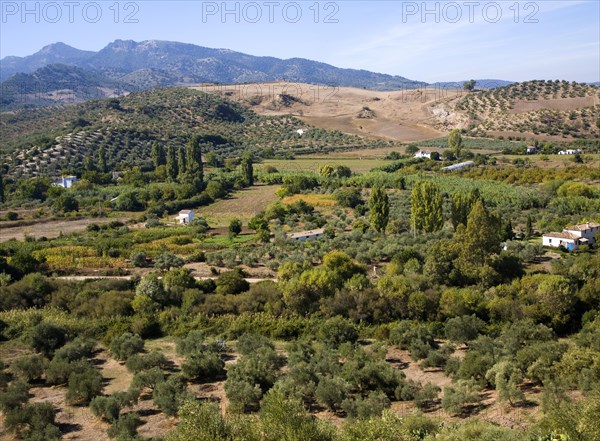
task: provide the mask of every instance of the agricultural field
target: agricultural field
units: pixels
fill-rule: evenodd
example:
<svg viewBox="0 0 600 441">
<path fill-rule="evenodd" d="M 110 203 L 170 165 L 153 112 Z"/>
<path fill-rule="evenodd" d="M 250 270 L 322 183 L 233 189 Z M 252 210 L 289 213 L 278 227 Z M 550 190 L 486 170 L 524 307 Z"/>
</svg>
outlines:
<svg viewBox="0 0 600 441">
<path fill-rule="evenodd" d="M 537 140 L 541 153 L 525 155 L 526 141 L 474 139 L 455 129 L 446 137 L 405 145 L 313 128 L 299 137 L 287 133 L 302 120 L 283 115 L 259 116 L 240 104 L 188 90 L 158 90 L 108 102 L 83 104 L 79 109 L 94 130 L 103 128 L 138 135 L 120 140 L 129 150 L 91 141 L 89 150 L 64 158 L 75 181 L 69 189 L 54 185 L 51 171 L 25 175 L 16 134 L 11 139 L 12 156 L 0 181 L 0 439 L 36 440 L 321 440 L 328 441 L 371 440 L 420 441 L 496 439 L 500 441 L 597 441 L 600 398 L 600 257 L 596 244 L 580 242 L 577 250 L 543 247 L 542 236 L 575 225 L 595 229 L 600 223 L 600 177 L 596 139 L 574 144 Z M 53 123 L 58 137 L 75 114 L 68 108 L 32 125 L 33 135 L 41 135 L 44 122 Z M 570 146 L 586 150 L 569 158 L 554 153 Z M 417 150 L 437 152 L 437 159 L 414 158 Z M 21 114 L 4 117 L 19 126 L 28 119 Z M 443 168 L 468 161 L 470 167 L 451 172 Z M 186 127 L 181 136 L 169 131 L 182 124 Z M 160 118 L 173 124 L 162 128 Z"/>
</svg>

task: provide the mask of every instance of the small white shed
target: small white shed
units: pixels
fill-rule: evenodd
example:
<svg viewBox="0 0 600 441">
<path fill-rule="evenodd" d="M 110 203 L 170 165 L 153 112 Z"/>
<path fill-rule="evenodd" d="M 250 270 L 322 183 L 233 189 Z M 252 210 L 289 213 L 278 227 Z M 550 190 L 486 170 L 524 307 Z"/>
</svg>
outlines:
<svg viewBox="0 0 600 441">
<path fill-rule="evenodd" d="M 181 210 L 176 218 L 177 222 L 181 224 L 188 224 L 194 219 L 195 213 L 191 210 Z"/>
</svg>

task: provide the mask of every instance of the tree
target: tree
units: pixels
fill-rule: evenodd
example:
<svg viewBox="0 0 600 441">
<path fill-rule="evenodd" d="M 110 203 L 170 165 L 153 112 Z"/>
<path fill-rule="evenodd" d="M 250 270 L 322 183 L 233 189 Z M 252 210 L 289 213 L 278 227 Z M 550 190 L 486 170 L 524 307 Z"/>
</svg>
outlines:
<svg viewBox="0 0 600 441">
<path fill-rule="evenodd" d="M 242 229 L 242 224 L 240 219 L 236 218 L 235 218 L 230 221 L 229 228 L 229 234 L 231 237 L 235 237 L 241 233 Z"/>
<path fill-rule="evenodd" d="M 177 179 L 178 181 L 183 182 L 185 178 L 185 175 L 187 171 L 187 165 L 186 150 L 180 147 L 177 152 L 177 168 L 178 172 Z"/>
<path fill-rule="evenodd" d="M 151 155 L 155 169 L 162 165 L 164 165 L 168 162 L 165 154 L 164 147 L 160 143 L 156 142 L 152 146 Z"/>
<path fill-rule="evenodd" d="M 157 407 L 163 411 L 167 416 L 175 416 L 178 409 L 188 396 L 186 385 L 181 376 L 173 375 L 168 380 L 156 384 L 152 394 L 153 400 Z"/>
<path fill-rule="evenodd" d="M 252 157 L 250 153 L 246 152 L 242 157 L 240 166 L 241 174 L 241 178 L 244 186 L 247 187 L 254 185 L 253 166 Z"/>
<path fill-rule="evenodd" d="M 171 268 L 175 268 L 180 267 L 184 265 L 184 260 L 173 254 L 165 252 L 158 256 L 155 260 L 155 268 L 163 271 L 167 271 L 171 269 Z"/>
<path fill-rule="evenodd" d="M 255 230 L 258 237 L 261 242 L 268 243 L 270 240 L 270 233 L 269 222 L 261 215 L 254 216 L 249 222 L 247 226 L 251 229 Z"/>
<path fill-rule="evenodd" d="M 448 140 L 448 146 L 453 153 L 454 153 L 456 157 L 460 157 L 460 155 L 462 148 L 462 143 L 463 143 L 461 135 L 460 129 L 454 129 L 449 133 Z"/>
<path fill-rule="evenodd" d="M 52 208 L 57 212 L 61 212 L 66 213 L 68 212 L 79 211 L 79 204 L 77 200 L 74 195 L 65 191 L 53 200 L 52 204 Z"/>
<path fill-rule="evenodd" d="M 65 344 L 67 336 L 67 331 L 61 327 L 50 323 L 42 322 L 32 328 L 26 333 L 25 338 L 27 342 L 33 349 L 47 357 L 52 356 L 55 350 L 59 348 Z"/>
<path fill-rule="evenodd" d="M 513 362 L 506 360 L 494 365 L 486 374 L 486 378 L 490 384 L 495 387 L 498 393 L 498 401 L 508 401 L 512 407 L 516 401 L 520 401 L 524 399 L 524 394 L 519 387 L 519 384 L 522 380 L 522 374 Z"/>
<path fill-rule="evenodd" d="M 479 331 L 484 327 L 485 323 L 474 315 L 468 316 L 465 316 L 452 318 L 447 321 L 445 327 L 445 333 L 447 338 L 452 341 L 459 343 L 464 343 L 476 339 L 479 334 Z"/>
<path fill-rule="evenodd" d="M 105 145 L 101 144 L 98 150 L 98 171 L 103 172 L 101 173 L 106 173 L 108 169 L 107 162 Z"/>
<path fill-rule="evenodd" d="M 464 90 L 468 91 L 470 92 L 474 90 L 477 82 L 475 80 L 471 80 L 463 83 Z"/>
<path fill-rule="evenodd" d="M 103 388 L 102 375 L 92 366 L 88 364 L 87 368 L 80 372 L 73 372 L 69 377 L 68 384 L 68 388 L 66 396 L 67 402 L 78 405 L 88 405 L 92 399 L 100 394 Z"/>
<path fill-rule="evenodd" d="M 451 219 L 454 229 L 457 229 L 458 225 L 462 224 L 466 226 L 468 216 L 475 202 L 481 198 L 480 194 L 478 189 L 474 189 L 469 193 L 457 192 L 452 195 L 451 206 Z"/>
<path fill-rule="evenodd" d="M 115 422 L 119 417 L 120 410 L 121 408 L 121 404 L 117 398 L 113 396 L 108 397 L 100 396 L 96 396 L 90 403 L 90 410 L 95 416 L 111 423 Z"/>
<path fill-rule="evenodd" d="M 29 382 L 40 380 L 43 376 L 45 363 L 42 356 L 36 354 L 17 358 L 11 365 L 11 369 L 15 374 L 16 376 Z"/>
<path fill-rule="evenodd" d="M 2 174 L 0 174 L 0 203 L 4 203 L 6 201 L 5 194 L 5 186 L 4 179 Z"/>
<path fill-rule="evenodd" d="M 202 145 L 200 142 L 202 138 L 195 134 L 188 142 L 185 149 L 185 165 L 184 169 L 185 171 L 183 181 L 186 183 L 193 185 L 196 190 L 200 190 L 201 189 L 204 177 L 204 172 L 202 158 Z"/>
<path fill-rule="evenodd" d="M 445 411 L 451 414 L 457 415 L 462 413 L 464 406 L 468 403 L 477 403 L 481 401 L 480 392 L 481 389 L 474 380 L 460 380 L 453 386 L 448 386 L 444 388 L 444 394 L 442 400 L 442 406 Z"/>
<path fill-rule="evenodd" d="M 244 276 L 241 271 L 237 270 L 229 271 L 225 272 L 219 275 L 216 281 L 217 288 L 216 289 L 217 294 L 238 294 L 247 291 L 250 287 L 249 283 L 245 280 Z"/>
<path fill-rule="evenodd" d="M 178 160 L 176 150 L 173 145 L 168 145 L 167 149 L 166 160 L 166 170 L 167 178 L 171 181 L 175 181 L 177 178 L 179 173 Z"/>
<path fill-rule="evenodd" d="M 119 360 L 125 360 L 132 355 L 143 351 L 144 347 L 144 342 L 140 336 L 127 332 L 126 332 L 121 335 L 113 339 L 110 344 L 109 347 L 113 355 Z"/>
<path fill-rule="evenodd" d="M 411 193 L 411 222 L 415 235 L 417 231 L 432 232 L 440 230 L 443 226 L 444 222 L 443 211 L 443 202 L 440 189 L 438 185 L 432 182 L 426 181 L 420 181 L 415 184 Z"/>
<path fill-rule="evenodd" d="M 389 219 L 389 199 L 385 190 L 382 186 L 373 186 L 369 202 L 369 207 L 370 213 L 369 218 L 370 222 L 377 232 L 385 232 Z"/>
</svg>

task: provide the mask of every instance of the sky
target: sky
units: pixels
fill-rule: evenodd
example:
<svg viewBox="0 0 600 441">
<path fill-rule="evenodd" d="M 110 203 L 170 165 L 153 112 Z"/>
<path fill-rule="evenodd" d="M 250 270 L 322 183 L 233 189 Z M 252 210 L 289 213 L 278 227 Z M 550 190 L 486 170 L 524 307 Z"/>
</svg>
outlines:
<svg viewBox="0 0 600 441">
<path fill-rule="evenodd" d="M 362 69 L 401 76 L 420 81 L 460 81 L 472 78 L 523 81 L 535 79 L 563 79 L 582 82 L 600 82 L 600 0 L 478 1 L 369 1 L 359 0 L 337 1 L 282 1 L 278 0 L 252 1 L 82 1 L 68 0 L 29 2 L 0 0 L 0 57 L 30 55 L 49 44 L 60 41 L 77 48 L 97 51 L 116 39 L 141 41 L 152 39 L 176 41 L 217 48 L 225 48 L 254 55 L 288 58 L 298 57 L 325 62 L 340 67 Z"/>
</svg>

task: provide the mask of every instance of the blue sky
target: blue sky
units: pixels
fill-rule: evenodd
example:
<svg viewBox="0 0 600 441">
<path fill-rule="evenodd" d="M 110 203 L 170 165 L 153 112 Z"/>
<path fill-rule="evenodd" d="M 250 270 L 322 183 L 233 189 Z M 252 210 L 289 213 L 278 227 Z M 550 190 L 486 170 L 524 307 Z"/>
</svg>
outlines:
<svg viewBox="0 0 600 441">
<path fill-rule="evenodd" d="M 580 81 L 600 81 L 600 1 L 577 0 L 499 1 L 334 1 L 258 1 L 254 2 L 188 1 L 87 1 L 25 2 L 29 12 L 24 14 L 22 1 L 1 1 L 0 56 L 32 54 L 47 44 L 60 41 L 81 49 L 98 50 L 115 39 L 132 39 L 138 41 L 150 39 L 179 41 L 210 47 L 226 48 L 251 54 L 284 58 L 299 57 L 322 61 L 336 66 L 372 70 L 429 82 L 460 80 L 471 78 L 495 78 L 519 81 L 534 79 L 564 79 Z"/>
</svg>

